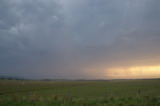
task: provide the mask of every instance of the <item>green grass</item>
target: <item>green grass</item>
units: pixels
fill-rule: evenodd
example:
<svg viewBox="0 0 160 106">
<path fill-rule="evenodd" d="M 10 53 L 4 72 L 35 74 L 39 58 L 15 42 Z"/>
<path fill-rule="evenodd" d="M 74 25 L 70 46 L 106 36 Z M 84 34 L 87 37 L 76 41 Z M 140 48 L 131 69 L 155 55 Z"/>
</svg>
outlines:
<svg viewBox="0 0 160 106">
<path fill-rule="evenodd" d="M 160 80 L 125 80 L 105 81 L 24 81 L 4 80 L 0 80 L 0 106 L 160 106 Z"/>
</svg>

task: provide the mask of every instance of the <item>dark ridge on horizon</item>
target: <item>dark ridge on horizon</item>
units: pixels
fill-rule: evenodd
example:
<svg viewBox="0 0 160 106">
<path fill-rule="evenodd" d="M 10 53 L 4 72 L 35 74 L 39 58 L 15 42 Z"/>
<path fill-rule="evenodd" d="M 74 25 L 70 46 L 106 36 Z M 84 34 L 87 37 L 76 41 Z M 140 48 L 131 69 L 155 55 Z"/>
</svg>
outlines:
<svg viewBox="0 0 160 106">
<path fill-rule="evenodd" d="M 31 80 L 35 81 L 33 80 L 37 81 L 35 80 L 40 81 L 113 81 L 116 80 L 114 81 L 119 80 L 160 80 L 160 78 L 144 78 L 130 79 L 36 79 L 26 78 L 15 76 L 0 76 L 0 80 Z"/>
</svg>

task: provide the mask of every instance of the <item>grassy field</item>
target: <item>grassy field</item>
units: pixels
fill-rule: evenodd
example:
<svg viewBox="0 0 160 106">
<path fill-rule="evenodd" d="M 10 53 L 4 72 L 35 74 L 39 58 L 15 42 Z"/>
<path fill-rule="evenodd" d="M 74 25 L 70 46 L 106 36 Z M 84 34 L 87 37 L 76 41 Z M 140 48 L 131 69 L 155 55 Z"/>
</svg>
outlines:
<svg viewBox="0 0 160 106">
<path fill-rule="evenodd" d="M 160 106 L 160 80 L 124 80 L 104 81 L 24 81 L 4 80 L 0 80 L 0 106 Z"/>
</svg>

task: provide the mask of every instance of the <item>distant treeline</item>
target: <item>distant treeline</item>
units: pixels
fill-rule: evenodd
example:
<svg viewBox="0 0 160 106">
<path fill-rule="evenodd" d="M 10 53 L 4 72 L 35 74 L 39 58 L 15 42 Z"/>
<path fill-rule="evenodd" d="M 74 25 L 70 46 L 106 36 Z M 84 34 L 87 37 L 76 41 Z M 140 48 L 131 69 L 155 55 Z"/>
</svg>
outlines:
<svg viewBox="0 0 160 106">
<path fill-rule="evenodd" d="M 160 78 L 147 78 L 149 79 L 145 78 L 147 79 L 38 79 L 41 81 L 112 81 L 123 80 L 121 81 L 126 80 L 160 80 Z M 27 79 L 19 77 L 5 76 L 0 76 L 0 80 L 35 80 L 33 79 Z"/>
<path fill-rule="evenodd" d="M 26 79 L 18 77 L 14 77 L 6 76 L 0 76 L 0 80 L 26 80 Z"/>
</svg>

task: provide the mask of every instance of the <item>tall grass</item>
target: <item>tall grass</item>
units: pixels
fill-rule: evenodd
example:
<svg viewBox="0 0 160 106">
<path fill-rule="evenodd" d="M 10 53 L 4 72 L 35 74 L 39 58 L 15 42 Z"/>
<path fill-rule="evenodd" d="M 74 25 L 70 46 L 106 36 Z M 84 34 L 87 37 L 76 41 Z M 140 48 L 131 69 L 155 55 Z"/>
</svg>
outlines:
<svg viewBox="0 0 160 106">
<path fill-rule="evenodd" d="M 160 106 L 160 80 L 138 80 L 116 81 L 7 81 L 3 80 L 5 81 L 0 81 L 0 106 Z"/>
</svg>

